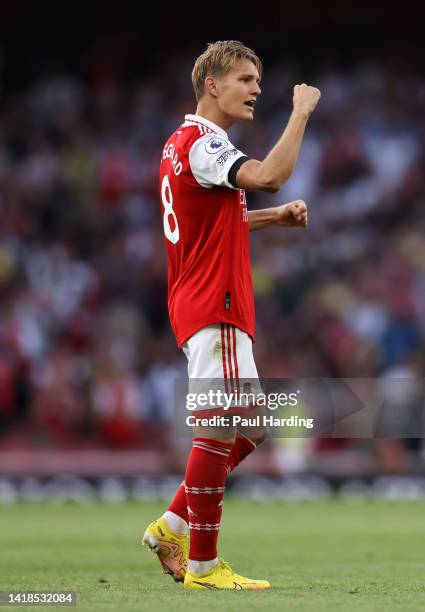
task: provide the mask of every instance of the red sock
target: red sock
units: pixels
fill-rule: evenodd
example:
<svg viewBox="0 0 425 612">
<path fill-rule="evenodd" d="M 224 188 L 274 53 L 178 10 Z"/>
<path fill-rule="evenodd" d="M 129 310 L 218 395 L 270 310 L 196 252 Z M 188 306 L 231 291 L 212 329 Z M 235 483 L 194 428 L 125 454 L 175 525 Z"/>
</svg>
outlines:
<svg viewBox="0 0 425 612">
<path fill-rule="evenodd" d="M 183 519 L 188 523 L 189 521 L 188 516 L 186 496 L 185 487 L 185 481 L 183 481 L 178 488 L 176 493 L 167 510 L 172 512 L 179 516 Z"/>
<path fill-rule="evenodd" d="M 244 435 L 238 432 L 236 439 L 229 457 L 228 465 L 229 469 L 229 473 L 242 461 L 252 452 L 256 449 L 256 445 L 251 439 Z"/>
<path fill-rule="evenodd" d="M 228 459 L 228 473 L 234 469 L 243 459 L 256 449 L 255 443 L 249 439 L 249 438 L 238 432 Z M 175 496 L 167 509 L 179 516 L 187 522 L 189 521 L 185 488 L 185 481 L 183 481 L 177 490 Z"/>
<path fill-rule="evenodd" d="M 221 518 L 225 479 L 227 475 L 228 459 L 233 445 L 216 440 L 205 438 L 193 438 L 193 444 L 186 469 L 185 480 L 185 487 L 189 518 L 190 538 L 190 559 L 199 561 L 215 559 L 217 555 L 217 542 Z"/>
</svg>

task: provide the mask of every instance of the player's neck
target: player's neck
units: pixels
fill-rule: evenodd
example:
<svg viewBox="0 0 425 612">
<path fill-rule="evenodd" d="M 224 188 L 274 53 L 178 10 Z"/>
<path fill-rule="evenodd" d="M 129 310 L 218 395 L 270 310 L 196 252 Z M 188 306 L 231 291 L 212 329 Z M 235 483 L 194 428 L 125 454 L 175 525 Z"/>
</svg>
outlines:
<svg viewBox="0 0 425 612">
<path fill-rule="evenodd" d="M 227 132 L 233 124 L 234 120 L 228 115 L 224 113 L 218 108 L 202 101 L 198 103 L 196 110 L 196 114 L 212 122 Z"/>
</svg>

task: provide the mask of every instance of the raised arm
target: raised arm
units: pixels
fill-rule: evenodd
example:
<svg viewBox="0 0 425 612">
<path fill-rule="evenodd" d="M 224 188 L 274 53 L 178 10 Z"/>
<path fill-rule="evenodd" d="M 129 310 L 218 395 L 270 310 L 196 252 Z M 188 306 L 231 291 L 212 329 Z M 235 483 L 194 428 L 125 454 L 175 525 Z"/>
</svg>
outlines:
<svg viewBox="0 0 425 612">
<path fill-rule="evenodd" d="M 320 92 L 317 88 L 304 84 L 294 86 L 293 103 L 293 110 L 285 129 L 275 145 L 263 161 L 249 160 L 242 164 L 237 173 L 236 180 L 239 187 L 244 189 L 275 192 L 284 184 L 294 170 L 308 119 L 315 108 L 321 96 Z"/>
<path fill-rule="evenodd" d="M 308 216 L 307 207 L 304 201 L 297 200 L 292 202 L 271 208 L 259 210 L 253 210 L 248 212 L 249 224 L 249 230 L 253 231 L 272 226 L 289 227 L 306 227 L 308 223 Z"/>
</svg>

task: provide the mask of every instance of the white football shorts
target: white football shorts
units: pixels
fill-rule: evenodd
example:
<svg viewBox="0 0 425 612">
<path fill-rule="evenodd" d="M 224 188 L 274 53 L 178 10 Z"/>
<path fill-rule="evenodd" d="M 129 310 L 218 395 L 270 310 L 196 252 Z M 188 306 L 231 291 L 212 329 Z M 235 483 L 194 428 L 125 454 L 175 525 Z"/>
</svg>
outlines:
<svg viewBox="0 0 425 612">
<path fill-rule="evenodd" d="M 253 355 L 253 343 L 251 337 L 246 333 L 233 325 L 223 323 L 205 327 L 194 334 L 183 346 L 183 350 L 188 360 L 189 393 L 207 393 L 211 389 L 215 391 L 219 389 L 224 393 L 261 392 L 258 378 L 258 374 Z"/>
</svg>

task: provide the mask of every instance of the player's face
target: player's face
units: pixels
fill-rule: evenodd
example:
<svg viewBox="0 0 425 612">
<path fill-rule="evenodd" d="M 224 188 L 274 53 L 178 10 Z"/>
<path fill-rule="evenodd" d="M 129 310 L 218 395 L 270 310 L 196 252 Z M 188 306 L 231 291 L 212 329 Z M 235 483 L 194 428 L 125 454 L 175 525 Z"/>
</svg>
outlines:
<svg viewBox="0 0 425 612">
<path fill-rule="evenodd" d="M 254 63 L 249 60 L 239 60 L 231 71 L 224 76 L 216 80 L 217 90 L 217 103 L 221 111 L 225 114 L 230 117 L 232 121 L 249 121 L 253 119 L 254 113 L 254 109 L 257 98 L 261 93 L 259 85 L 260 80 L 258 71 Z"/>
</svg>

